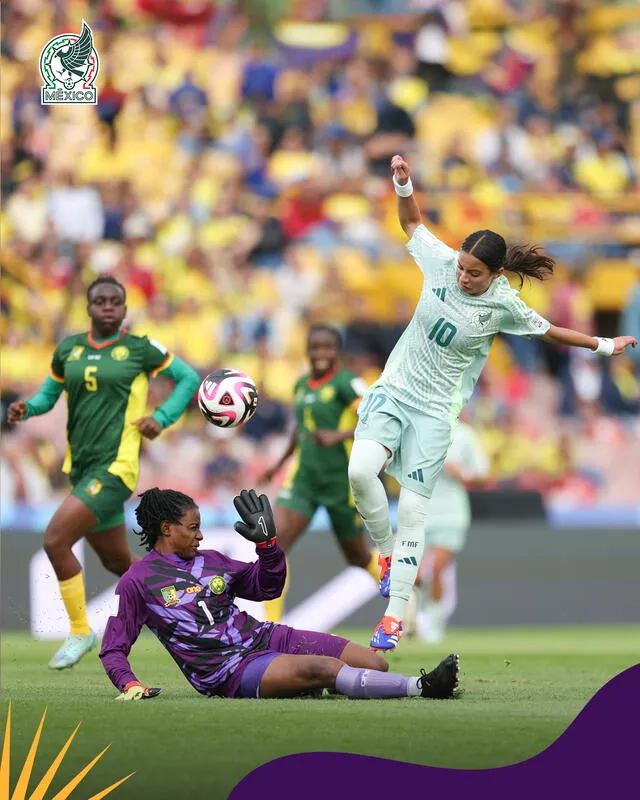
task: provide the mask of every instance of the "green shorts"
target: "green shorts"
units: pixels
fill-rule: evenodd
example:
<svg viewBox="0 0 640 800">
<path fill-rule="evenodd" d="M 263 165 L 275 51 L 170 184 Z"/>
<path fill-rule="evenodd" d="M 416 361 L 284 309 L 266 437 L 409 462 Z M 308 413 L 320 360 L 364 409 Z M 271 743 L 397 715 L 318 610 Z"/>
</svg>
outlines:
<svg viewBox="0 0 640 800">
<path fill-rule="evenodd" d="M 281 490 L 277 498 L 276 504 L 293 510 L 302 515 L 311 519 L 319 507 L 326 508 L 334 533 L 339 540 L 349 540 L 357 538 L 362 535 L 361 522 L 351 495 L 349 483 L 347 478 L 329 486 L 318 487 L 308 480 L 298 476 L 294 476 L 292 481 L 287 483 Z"/>
<path fill-rule="evenodd" d="M 373 385 L 365 395 L 358 409 L 359 421 L 354 435 L 355 440 L 373 440 L 388 448 L 392 454 L 392 461 L 386 469 L 403 487 L 430 498 L 436 482 L 442 471 L 454 431 L 450 422 L 430 416 L 392 398 L 381 387 Z"/>
<path fill-rule="evenodd" d="M 124 522 L 124 504 L 132 492 L 123 482 L 120 478 L 108 472 L 106 467 L 88 470 L 75 482 L 71 493 L 85 504 L 94 514 L 98 522 L 92 533 L 110 529 L 116 527 Z"/>
</svg>

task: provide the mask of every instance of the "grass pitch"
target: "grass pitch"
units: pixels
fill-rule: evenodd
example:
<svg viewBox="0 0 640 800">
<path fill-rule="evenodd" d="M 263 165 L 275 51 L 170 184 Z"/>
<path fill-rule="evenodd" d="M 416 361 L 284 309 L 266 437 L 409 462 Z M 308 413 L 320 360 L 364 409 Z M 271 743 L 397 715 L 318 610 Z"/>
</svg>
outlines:
<svg viewBox="0 0 640 800">
<path fill-rule="evenodd" d="M 166 652 L 150 634 L 141 637 L 130 658 L 138 677 L 149 685 L 163 687 L 163 695 L 151 702 L 115 704 L 115 693 L 94 652 L 73 669 L 54 674 L 45 667 L 56 643 L 32 641 L 26 634 L 2 634 L 2 736 L 8 700 L 12 701 L 11 750 L 11 787 L 15 785 L 45 707 L 47 715 L 29 788 L 33 789 L 78 723 L 83 722 L 46 796 L 51 797 L 107 745 L 112 745 L 71 797 L 88 798 L 129 773 L 137 773 L 113 793 L 114 798 L 167 800 L 205 795 L 210 800 L 223 800 L 242 777 L 259 765 L 280 756 L 307 751 L 342 751 L 390 758 L 435 766 L 471 769 L 501 766 L 531 757 L 555 741 L 599 688 L 616 674 L 640 661 L 640 627 L 496 630 L 451 630 L 444 644 L 434 649 L 414 640 L 403 640 L 398 653 L 389 657 L 391 670 L 416 675 L 420 666 L 430 669 L 449 651 L 461 654 L 463 696 L 454 701 L 393 700 L 389 701 L 353 701 L 340 697 L 270 701 L 206 699 L 191 689 Z M 368 631 L 339 631 L 365 645 Z"/>
</svg>

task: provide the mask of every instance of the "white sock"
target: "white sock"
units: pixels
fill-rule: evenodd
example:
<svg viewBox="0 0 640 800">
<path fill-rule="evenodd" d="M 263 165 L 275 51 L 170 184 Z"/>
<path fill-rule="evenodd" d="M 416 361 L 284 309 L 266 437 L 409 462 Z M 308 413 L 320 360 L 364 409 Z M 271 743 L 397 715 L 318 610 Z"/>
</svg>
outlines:
<svg viewBox="0 0 640 800">
<path fill-rule="evenodd" d="M 443 594 L 441 601 L 443 621 L 448 621 L 453 614 L 457 606 L 457 576 L 456 561 L 455 557 L 445 568 L 442 574 Z"/>
<path fill-rule="evenodd" d="M 429 600 L 426 607 L 426 611 L 428 615 L 429 627 L 442 627 L 444 622 L 444 610 L 442 601 L 430 599 Z"/>
<path fill-rule="evenodd" d="M 420 678 L 412 676 L 408 678 L 407 687 L 407 696 L 421 696 L 421 689 L 419 685 Z"/>
<path fill-rule="evenodd" d="M 427 605 L 427 624 L 423 631 L 423 638 L 427 643 L 434 644 L 439 643 L 444 638 L 446 627 L 446 622 L 443 605 L 442 601 L 438 601 L 430 599 Z"/>
<path fill-rule="evenodd" d="M 428 498 L 402 486 L 399 497 L 398 510 L 398 527 L 391 567 L 390 600 L 385 614 L 399 620 L 403 619 L 407 603 L 414 585 L 425 548 L 425 524 L 429 502 Z"/>
<path fill-rule="evenodd" d="M 393 547 L 393 538 L 389 518 L 389 505 L 384 485 L 378 476 L 388 460 L 387 450 L 381 444 L 370 440 L 355 440 L 353 446 L 349 462 L 349 479 L 352 493 L 358 511 L 371 535 L 372 540 L 382 556 L 392 555 Z"/>
</svg>

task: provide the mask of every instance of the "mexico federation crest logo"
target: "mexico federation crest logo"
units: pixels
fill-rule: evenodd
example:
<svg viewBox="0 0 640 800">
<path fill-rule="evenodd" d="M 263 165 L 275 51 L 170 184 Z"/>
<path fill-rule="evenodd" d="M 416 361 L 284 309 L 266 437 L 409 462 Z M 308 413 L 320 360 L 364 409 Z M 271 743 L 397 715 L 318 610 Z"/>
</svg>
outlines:
<svg viewBox="0 0 640 800">
<path fill-rule="evenodd" d="M 161 588 L 161 593 L 163 598 L 165 602 L 166 607 L 174 605 L 178 603 L 179 599 L 175 585 L 165 587 Z"/>
<path fill-rule="evenodd" d="M 476 325 L 485 328 L 491 320 L 492 316 L 492 310 L 486 310 L 477 312 L 473 315 L 472 322 Z"/>
<path fill-rule="evenodd" d="M 70 105 L 83 104 L 96 105 L 98 100 L 97 90 L 94 85 L 99 69 L 99 57 L 94 45 L 92 31 L 83 19 L 81 34 L 71 33 L 61 34 L 49 40 L 41 52 L 39 66 L 43 84 L 41 88 L 41 105 Z"/>
</svg>

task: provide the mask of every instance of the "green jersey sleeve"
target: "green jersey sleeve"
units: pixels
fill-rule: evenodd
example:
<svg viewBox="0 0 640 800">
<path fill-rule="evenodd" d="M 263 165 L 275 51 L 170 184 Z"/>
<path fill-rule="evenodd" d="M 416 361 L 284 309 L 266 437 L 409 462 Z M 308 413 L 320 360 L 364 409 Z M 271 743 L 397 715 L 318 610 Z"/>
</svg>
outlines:
<svg viewBox="0 0 640 800">
<path fill-rule="evenodd" d="M 177 356 L 174 356 L 169 364 L 165 367 L 161 367 L 166 375 L 174 381 L 175 385 L 171 394 L 164 403 L 153 412 L 152 416 L 165 428 L 177 421 L 185 410 L 191 398 L 198 387 L 200 380 L 199 374 Z"/>
<path fill-rule="evenodd" d="M 173 355 L 161 343 L 154 339 L 149 340 L 147 337 L 143 337 L 144 341 L 143 354 L 143 360 L 144 370 L 153 377 L 170 365 L 173 359 Z"/>
<path fill-rule="evenodd" d="M 64 343 L 63 341 L 55 349 L 52 357 L 51 368 L 51 378 L 60 383 L 64 383 L 64 359 L 61 352 L 61 348 Z"/>
<path fill-rule="evenodd" d="M 25 415 L 25 419 L 47 413 L 54 407 L 63 390 L 63 383 L 48 376 L 40 389 L 33 397 L 26 401 L 27 411 Z"/>
<path fill-rule="evenodd" d="M 345 407 L 349 406 L 357 399 L 361 398 L 365 393 L 367 389 L 366 382 L 362 379 L 347 371 L 343 371 L 340 387 L 340 395 Z"/>
</svg>

